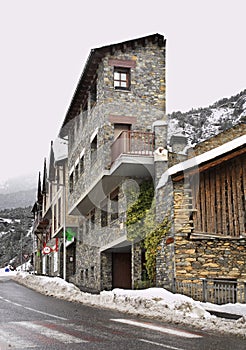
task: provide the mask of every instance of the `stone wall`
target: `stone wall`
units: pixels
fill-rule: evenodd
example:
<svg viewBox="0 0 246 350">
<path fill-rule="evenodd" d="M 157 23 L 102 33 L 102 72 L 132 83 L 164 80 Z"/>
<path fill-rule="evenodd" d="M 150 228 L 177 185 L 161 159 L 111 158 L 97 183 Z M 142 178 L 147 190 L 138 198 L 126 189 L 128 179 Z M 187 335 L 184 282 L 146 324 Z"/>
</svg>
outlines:
<svg viewBox="0 0 246 350">
<path fill-rule="evenodd" d="M 190 240 L 187 236 L 176 236 L 175 245 L 175 254 L 176 276 L 177 279 L 185 280 L 193 278 L 209 278 L 236 279 L 246 281 L 246 248 L 245 250 L 246 239 L 226 239 L 212 238 L 194 239 Z"/>
<path fill-rule="evenodd" d="M 101 255 L 101 290 L 111 290 L 112 288 L 112 253 L 102 252 Z"/>
<path fill-rule="evenodd" d="M 76 274 L 70 277 L 69 281 L 76 285 L 84 291 L 93 292 L 100 292 L 100 272 L 101 268 L 99 247 L 88 246 L 84 244 L 77 244 L 76 251 Z"/>
</svg>

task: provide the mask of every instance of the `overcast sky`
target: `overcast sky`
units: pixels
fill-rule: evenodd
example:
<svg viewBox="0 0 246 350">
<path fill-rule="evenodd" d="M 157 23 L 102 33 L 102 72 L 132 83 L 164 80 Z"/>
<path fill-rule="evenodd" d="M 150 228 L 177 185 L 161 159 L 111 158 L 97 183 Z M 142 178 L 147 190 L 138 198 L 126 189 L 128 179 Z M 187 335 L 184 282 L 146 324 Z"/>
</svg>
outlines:
<svg viewBox="0 0 246 350">
<path fill-rule="evenodd" d="M 1 54 L 0 77 L 1 101 L 0 107 L 1 125 L 0 145 L 1 149 L 1 165 L 0 180 L 25 174 L 36 173 L 43 168 L 43 158 L 48 156 L 50 141 L 56 137 L 61 126 L 90 50 L 94 48 L 156 33 L 163 34 L 167 40 L 167 113 L 177 110 L 186 111 L 194 107 L 208 106 L 223 97 L 229 97 L 246 88 L 245 64 L 246 60 L 245 35 L 246 0 L 161 0 L 141 1 L 125 0 L 121 2 L 110 0 L 0 0 L 0 20 Z"/>
</svg>

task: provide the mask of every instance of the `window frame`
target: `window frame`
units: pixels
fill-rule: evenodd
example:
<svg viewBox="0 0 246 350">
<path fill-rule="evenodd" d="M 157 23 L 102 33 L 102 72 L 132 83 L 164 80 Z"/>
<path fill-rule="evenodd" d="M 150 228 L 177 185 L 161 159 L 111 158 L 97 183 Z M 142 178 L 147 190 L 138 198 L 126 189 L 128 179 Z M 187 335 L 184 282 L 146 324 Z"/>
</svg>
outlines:
<svg viewBox="0 0 246 350">
<path fill-rule="evenodd" d="M 114 67 L 113 76 L 113 80 L 114 88 L 115 90 L 119 90 L 130 91 L 131 85 L 131 69 L 127 67 L 120 67 L 116 66 Z M 116 79 L 115 75 L 118 73 L 120 78 Z M 126 79 L 123 79 L 122 76 L 124 74 L 126 75 Z M 117 81 L 119 85 L 115 85 Z M 126 86 L 122 86 L 122 84 L 126 84 Z"/>
<path fill-rule="evenodd" d="M 115 190 L 110 193 L 111 210 L 111 214 L 110 219 L 111 217 L 111 223 L 119 218 L 119 188 L 118 186 Z"/>
<path fill-rule="evenodd" d="M 90 146 L 91 160 L 91 164 L 94 164 L 97 158 L 97 152 L 98 142 L 98 138 L 97 134 L 96 134 L 91 141 Z"/>
</svg>

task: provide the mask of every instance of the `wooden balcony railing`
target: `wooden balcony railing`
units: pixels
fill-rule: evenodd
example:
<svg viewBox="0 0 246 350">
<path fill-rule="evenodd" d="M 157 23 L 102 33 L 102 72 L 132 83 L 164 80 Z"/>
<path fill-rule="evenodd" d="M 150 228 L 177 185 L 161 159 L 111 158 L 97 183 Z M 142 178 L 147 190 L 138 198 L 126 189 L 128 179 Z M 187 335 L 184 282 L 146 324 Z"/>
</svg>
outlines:
<svg viewBox="0 0 246 350">
<path fill-rule="evenodd" d="M 112 164 L 121 154 L 149 156 L 153 156 L 154 146 L 154 134 L 149 132 L 127 131 L 122 131 L 118 137 L 114 141 L 111 147 L 111 158 Z"/>
</svg>

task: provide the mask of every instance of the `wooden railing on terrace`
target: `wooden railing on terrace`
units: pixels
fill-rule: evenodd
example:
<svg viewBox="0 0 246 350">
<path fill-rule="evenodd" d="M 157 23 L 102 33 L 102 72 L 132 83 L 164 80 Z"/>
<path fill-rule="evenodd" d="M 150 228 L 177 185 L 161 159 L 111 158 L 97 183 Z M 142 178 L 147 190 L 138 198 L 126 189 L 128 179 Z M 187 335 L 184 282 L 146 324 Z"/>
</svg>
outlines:
<svg viewBox="0 0 246 350">
<path fill-rule="evenodd" d="M 149 132 L 127 131 L 122 131 L 118 137 L 116 138 L 111 146 L 111 159 L 112 163 L 122 154 L 127 154 L 147 156 L 153 156 L 154 148 L 154 134 Z"/>
</svg>

